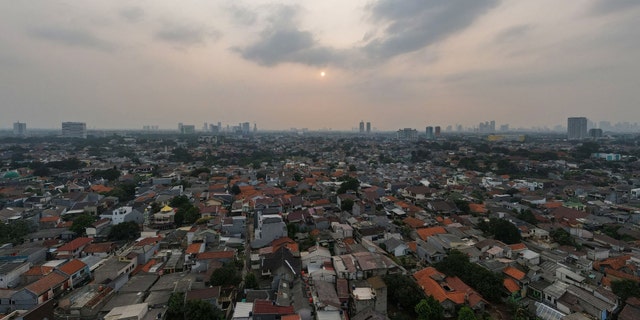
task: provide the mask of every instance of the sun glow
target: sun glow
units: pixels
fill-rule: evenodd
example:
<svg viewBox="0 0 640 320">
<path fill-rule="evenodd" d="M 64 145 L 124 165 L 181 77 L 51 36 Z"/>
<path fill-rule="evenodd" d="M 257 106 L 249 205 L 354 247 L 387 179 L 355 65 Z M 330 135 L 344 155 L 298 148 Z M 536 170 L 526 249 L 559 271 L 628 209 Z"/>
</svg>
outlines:
<svg viewBox="0 0 640 320">
<path fill-rule="evenodd" d="M 325 77 L 326 76 L 326 72 L 325 71 L 321 71 L 320 74 L 321 77 Z"/>
</svg>

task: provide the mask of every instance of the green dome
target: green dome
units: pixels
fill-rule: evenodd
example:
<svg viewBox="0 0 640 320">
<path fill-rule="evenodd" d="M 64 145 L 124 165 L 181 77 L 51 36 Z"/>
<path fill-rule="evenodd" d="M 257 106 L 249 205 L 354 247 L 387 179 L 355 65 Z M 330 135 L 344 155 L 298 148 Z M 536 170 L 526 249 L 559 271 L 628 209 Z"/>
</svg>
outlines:
<svg viewBox="0 0 640 320">
<path fill-rule="evenodd" d="M 8 179 L 18 178 L 21 176 L 15 171 L 9 171 L 4 174 L 3 178 Z"/>
</svg>

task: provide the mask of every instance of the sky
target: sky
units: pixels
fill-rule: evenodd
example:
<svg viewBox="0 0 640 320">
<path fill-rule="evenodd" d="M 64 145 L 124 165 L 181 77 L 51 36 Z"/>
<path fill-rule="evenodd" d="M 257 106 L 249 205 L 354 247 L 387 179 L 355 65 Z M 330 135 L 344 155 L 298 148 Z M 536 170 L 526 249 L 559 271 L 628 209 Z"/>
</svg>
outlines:
<svg viewBox="0 0 640 320">
<path fill-rule="evenodd" d="M 259 129 L 275 130 L 293 128 L 352 130 L 362 119 L 378 131 L 453 125 L 476 126 L 480 122 L 493 120 L 516 127 L 566 125 L 566 117 L 583 116 L 593 120 L 640 122 L 640 0 L 509 1 L 487 0 L 328 0 L 316 1 L 208 0 L 194 1 L 132 0 L 89 1 L 23 0 L 0 2 L 0 128 L 11 128 L 14 121 L 26 122 L 28 128 L 59 128 L 62 121 L 82 121 L 91 129 L 140 129 L 145 125 L 155 125 L 163 129 L 176 129 L 179 122 L 200 128 L 205 123 L 236 124 L 242 122 L 256 123 Z"/>
</svg>

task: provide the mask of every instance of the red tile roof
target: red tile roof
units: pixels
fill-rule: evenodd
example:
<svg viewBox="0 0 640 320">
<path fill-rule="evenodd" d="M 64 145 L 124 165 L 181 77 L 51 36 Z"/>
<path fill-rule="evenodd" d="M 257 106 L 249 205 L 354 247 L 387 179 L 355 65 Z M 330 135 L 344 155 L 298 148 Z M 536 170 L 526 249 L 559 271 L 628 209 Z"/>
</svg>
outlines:
<svg viewBox="0 0 640 320">
<path fill-rule="evenodd" d="M 466 300 L 472 307 L 483 301 L 482 297 L 470 287 L 456 277 L 447 277 L 432 267 L 428 267 L 415 273 L 414 272 L 414 277 L 427 295 L 431 295 L 441 303 L 447 300 L 459 305 L 465 304 Z M 449 290 L 445 290 L 442 285 L 447 284 Z"/>
<path fill-rule="evenodd" d="M 508 245 L 511 250 L 514 251 L 523 250 L 527 249 L 526 245 L 523 243 L 518 243 L 514 244 Z"/>
<path fill-rule="evenodd" d="M 288 315 L 295 314 L 295 310 L 293 306 L 280 306 L 276 305 L 270 301 L 266 300 L 254 300 L 253 313 L 255 315 Z"/>
<path fill-rule="evenodd" d="M 426 223 L 422 220 L 417 218 L 412 217 L 408 217 L 402 220 L 407 225 L 412 228 L 419 228 L 424 227 Z"/>
<path fill-rule="evenodd" d="M 196 259 L 199 260 L 208 260 L 215 259 L 213 260 L 222 259 L 233 259 L 235 256 L 235 251 L 231 250 L 227 250 L 229 251 L 213 251 L 203 252 L 198 254 Z"/>
<path fill-rule="evenodd" d="M 71 260 L 60 267 L 59 266 L 59 270 L 66 274 L 70 276 L 87 266 L 85 263 L 77 259 L 73 259 Z"/>
<path fill-rule="evenodd" d="M 421 239 L 426 241 L 428 237 L 438 234 L 445 234 L 447 233 L 446 229 L 443 228 L 445 227 L 437 226 L 436 227 L 424 228 L 419 229 L 416 231 L 419 236 Z"/>
<path fill-rule="evenodd" d="M 53 267 L 45 266 L 33 266 L 22 275 L 27 276 L 43 276 L 48 274 L 52 272 L 54 268 Z"/>
<path fill-rule="evenodd" d="M 29 290 L 39 296 L 43 294 L 52 288 L 56 287 L 60 285 L 65 282 L 68 278 L 56 272 L 53 272 L 33 283 L 26 286 L 25 289 Z"/>
<path fill-rule="evenodd" d="M 93 241 L 93 239 L 89 238 L 84 238 L 80 237 L 82 238 L 77 238 L 66 244 L 58 248 L 58 251 L 73 251 L 85 246 Z"/>
<path fill-rule="evenodd" d="M 185 252 L 187 254 L 195 254 L 200 253 L 201 247 L 205 244 L 201 243 L 191 243 L 187 248 Z"/>
<path fill-rule="evenodd" d="M 519 285 L 516 282 L 516 281 L 510 278 L 505 278 L 503 281 L 503 286 L 511 293 L 513 293 L 519 291 L 520 289 Z"/>
<path fill-rule="evenodd" d="M 510 266 L 507 266 L 503 271 L 503 273 L 514 279 L 519 280 L 523 280 L 526 275 L 527 274 L 520 270 Z"/>
</svg>

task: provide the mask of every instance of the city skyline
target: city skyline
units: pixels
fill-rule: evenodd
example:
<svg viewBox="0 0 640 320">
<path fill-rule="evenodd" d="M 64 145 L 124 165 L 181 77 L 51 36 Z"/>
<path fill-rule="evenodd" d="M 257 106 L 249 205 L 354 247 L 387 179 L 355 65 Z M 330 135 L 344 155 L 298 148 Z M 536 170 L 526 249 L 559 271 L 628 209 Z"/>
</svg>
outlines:
<svg viewBox="0 0 640 320">
<path fill-rule="evenodd" d="M 410 126 L 422 132 L 427 125 L 472 127 L 487 119 L 516 128 L 565 126 L 567 117 L 583 116 L 593 121 L 638 122 L 640 114 L 634 80 L 640 69 L 640 40 L 635 35 L 640 4 L 632 1 L 588 1 L 561 3 L 546 1 L 515 3 L 495 1 L 422 1 L 360 0 L 347 2 L 243 1 L 206 3 L 191 1 L 179 4 L 161 1 L 88 3 L 51 1 L 42 3 L 0 2 L 0 92 L 3 117 L 0 128 L 12 128 L 14 122 L 26 122 L 29 128 L 57 128 L 65 121 L 85 122 L 88 129 L 140 129 L 144 124 L 170 130 L 179 122 L 201 126 L 203 122 L 258 123 L 260 130 L 285 130 L 290 127 L 349 131 L 363 118 L 378 131 L 393 131 Z M 554 15 L 541 14 L 554 7 Z"/>
</svg>

